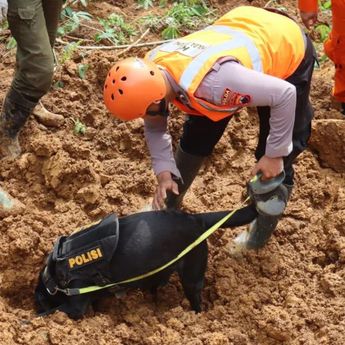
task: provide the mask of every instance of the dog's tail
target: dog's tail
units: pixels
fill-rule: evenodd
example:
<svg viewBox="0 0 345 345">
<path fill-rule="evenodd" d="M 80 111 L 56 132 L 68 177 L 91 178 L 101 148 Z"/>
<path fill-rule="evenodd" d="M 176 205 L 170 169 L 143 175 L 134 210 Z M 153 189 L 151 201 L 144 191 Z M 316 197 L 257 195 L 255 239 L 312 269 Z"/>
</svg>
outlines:
<svg viewBox="0 0 345 345">
<path fill-rule="evenodd" d="M 235 227 L 245 225 L 250 223 L 256 218 L 258 214 L 253 204 L 240 208 L 220 227 L 222 228 Z M 219 211 L 217 212 L 211 212 L 195 214 L 196 217 L 203 221 L 207 229 L 214 225 L 216 223 L 227 215 L 228 215 L 230 211 Z"/>
</svg>

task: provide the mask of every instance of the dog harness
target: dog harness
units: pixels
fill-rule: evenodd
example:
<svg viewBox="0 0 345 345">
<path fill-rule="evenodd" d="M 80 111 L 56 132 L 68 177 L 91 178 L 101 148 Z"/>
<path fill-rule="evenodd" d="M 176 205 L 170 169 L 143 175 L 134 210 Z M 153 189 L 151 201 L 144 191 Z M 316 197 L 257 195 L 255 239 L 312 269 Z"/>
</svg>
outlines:
<svg viewBox="0 0 345 345">
<path fill-rule="evenodd" d="M 101 258 L 94 260 L 94 265 L 86 265 L 73 270 L 74 264 L 71 268 L 72 262 L 68 259 L 76 259 L 77 256 L 82 256 L 83 252 L 80 250 L 72 251 L 74 255 L 69 255 L 63 254 L 64 250 L 67 252 L 68 245 L 64 243 L 70 243 L 71 237 L 73 245 L 73 236 L 59 238 L 57 242 L 54 246 L 54 250 L 48 257 L 46 266 L 43 272 L 43 282 L 49 294 L 54 295 L 59 291 L 68 296 L 71 296 L 93 292 L 103 289 L 113 287 L 143 279 L 153 275 L 161 271 L 170 266 L 183 257 L 217 230 L 224 223 L 234 215 L 249 199 L 249 196 L 236 208 L 208 229 L 202 235 L 189 245 L 174 258 L 165 264 L 155 269 L 137 276 L 118 282 L 111 282 L 107 273 L 107 269 L 109 272 L 109 263 L 111 259 L 110 251 L 104 251 L 105 255 Z M 104 235 L 103 240 L 96 240 L 96 243 L 106 243 L 108 246 L 107 240 L 111 233 L 115 230 L 114 247 L 112 251 L 113 254 L 117 246 L 119 227 L 118 220 L 114 215 L 110 215 L 92 228 L 85 229 L 85 233 L 92 238 Z M 79 288 L 68 288 L 68 283 L 75 279 L 81 278 L 85 279 L 96 284 Z M 56 267 L 56 281 L 48 268 L 55 263 Z M 88 251 L 95 250 L 94 242 L 84 247 Z"/>
<path fill-rule="evenodd" d="M 119 223 L 116 214 L 110 214 L 102 220 L 78 231 L 69 236 L 63 236 L 58 239 L 55 244 L 52 252 L 48 257 L 45 269 L 43 273 L 43 281 L 49 293 L 54 294 L 58 291 L 64 290 L 72 281 L 80 279 L 84 281 L 88 281 L 92 284 L 103 286 L 111 282 L 109 275 L 110 269 L 110 262 L 117 247 L 119 236 Z M 48 272 L 52 266 L 56 272 Z"/>
</svg>

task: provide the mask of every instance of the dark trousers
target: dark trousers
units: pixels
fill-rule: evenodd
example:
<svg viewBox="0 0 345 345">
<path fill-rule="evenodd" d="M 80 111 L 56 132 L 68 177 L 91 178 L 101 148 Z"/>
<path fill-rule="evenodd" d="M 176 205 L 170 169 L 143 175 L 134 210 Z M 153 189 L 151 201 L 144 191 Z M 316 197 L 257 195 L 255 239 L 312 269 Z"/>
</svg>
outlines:
<svg viewBox="0 0 345 345">
<path fill-rule="evenodd" d="M 286 175 L 284 183 L 291 185 L 293 184 L 294 169 L 292 165 L 297 156 L 307 147 L 307 143 L 311 133 L 311 121 L 313 117 L 313 110 L 309 98 L 311 80 L 316 56 L 315 50 L 309 37 L 307 37 L 307 46 L 305 56 L 301 63 L 295 72 L 286 80 L 296 87 L 297 97 L 293 135 L 293 151 L 286 157 L 284 157 L 284 167 Z M 201 156 L 207 156 L 211 154 L 215 146 L 223 134 L 225 129 L 231 118 L 229 117 L 217 122 L 212 121 L 206 117 L 198 116 L 189 116 L 184 124 L 182 136 L 180 142 L 182 150 L 190 154 Z M 260 127 L 258 142 L 254 157 L 258 160 L 265 154 L 266 142 L 270 127 L 269 123 L 270 115 L 270 107 L 257 107 Z"/>
<path fill-rule="evenodd" d="M 59 17 L 62 5 L 62 0 L 8 0 L 8 21 L 11 32 L 17 43 L 16 66 L 16 72 L 11 87 L 16 91 L 31 101 L 38 101 L 50 88 L 53 76 L 54 68 L 54 60 L 52 50 L 56 35 Z"/>
</svg>

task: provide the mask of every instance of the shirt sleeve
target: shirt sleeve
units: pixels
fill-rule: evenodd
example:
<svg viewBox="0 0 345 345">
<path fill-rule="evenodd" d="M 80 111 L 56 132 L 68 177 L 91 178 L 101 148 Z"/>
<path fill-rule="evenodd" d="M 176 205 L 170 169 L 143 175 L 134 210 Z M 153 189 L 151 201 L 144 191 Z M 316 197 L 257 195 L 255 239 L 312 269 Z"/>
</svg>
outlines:
<svg viewBox="0 0 345 345">
<path fill-rule="evenodd" d="M 181 178 L 180 172 L 177 168 L 173 154 L 172 143 L 171 135 L 167 131 L 167 117 L 159 116 L 153 117 L 144 117 L 144 131 L 146 140 L 150 153 L 153 170 L 156 176 L 163 171 L 170 171 L 174 175 Z"/>
<path fill-rule="evenodd" d="M 318 12 L 318 0 L 298 0 L 298 7 L 300 11 L 305 12 Z"/>
<path fill-rule="evenodd" d="M 266 144 L 266 155 L 272 158 L 286 156 L 292 151 L 292 135 L 294 123 L 296 102 L 296 90 L 295 86 L 284 80 L 259 72 L 249 69 L 234 61 L 226 61 L 215 68 L 206 76 L 197 91 L 197 96 L 205 99 L 211 103 L 218 105 L 224 105 L 226 101 L 228 105 L 237 106 L 239 99 L 245 99 L 246 105 L 251 107 L 264 106 L 269 106 L 271 111 L 270 115 L 270 130 Z"/>
</svg>

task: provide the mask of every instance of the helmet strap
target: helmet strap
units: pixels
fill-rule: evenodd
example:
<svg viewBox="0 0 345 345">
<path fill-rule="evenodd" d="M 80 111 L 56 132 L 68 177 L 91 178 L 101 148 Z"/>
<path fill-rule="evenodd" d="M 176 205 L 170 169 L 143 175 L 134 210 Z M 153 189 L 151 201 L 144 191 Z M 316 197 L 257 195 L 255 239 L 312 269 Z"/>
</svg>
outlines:
<svg viewBox="0 0 345 345">
<path fill-rule="evenodd" d="M 169 108 L 169 104 L 164 97 L 159 103 L 159 110 L 155 111 L 152 111 L 148 110 L 147 113 L 148 115 L 153 116 L 159 116 L 168 117 L 170 113 Z"/>
</svg>

